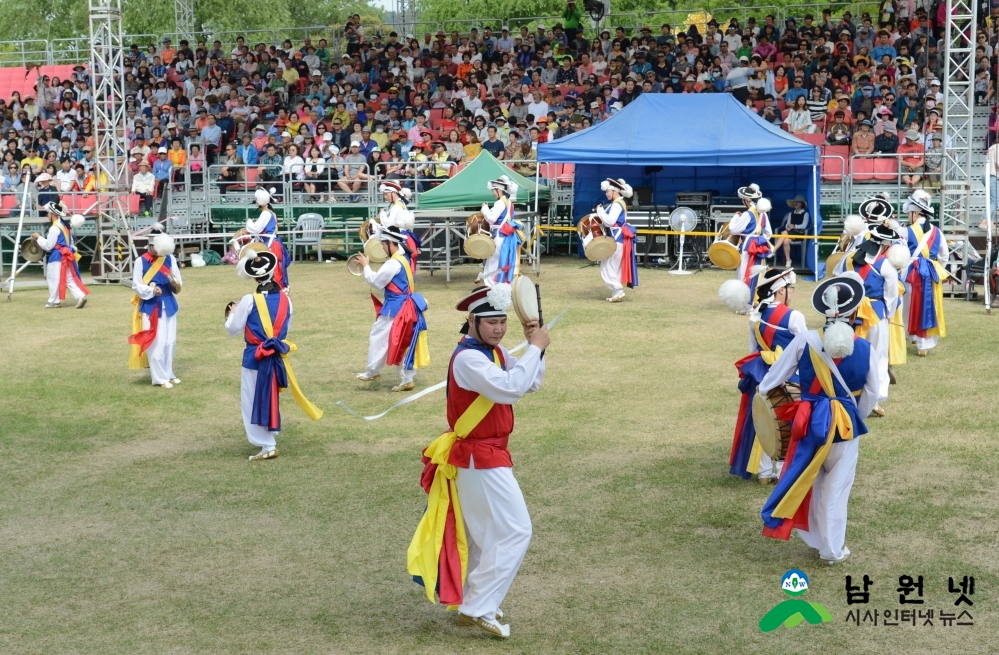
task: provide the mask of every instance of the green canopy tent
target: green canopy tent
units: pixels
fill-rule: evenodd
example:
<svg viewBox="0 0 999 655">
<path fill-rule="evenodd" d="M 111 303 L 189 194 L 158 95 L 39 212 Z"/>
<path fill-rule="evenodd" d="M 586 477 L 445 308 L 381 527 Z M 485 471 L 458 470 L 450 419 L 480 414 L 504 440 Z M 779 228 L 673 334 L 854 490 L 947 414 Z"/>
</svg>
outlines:
<svg viewBox="0 0 999 655">
<path fill-rule="evenodd" d="M 534 203 L 536 194 L 542 200 L 549 200 L 551 193 L 547 184 L 540 184 L 513 171 L 486 151 L 482 151 L 474 160 L 452 178 L 435 188 L 419 195 L 419 209 L 462 208 L 477 208 L 484 202 L 492 203 L 495 199 L 487 187 L 488 181 L 496 179 L 505 174 L 519 186 L 514 203 Z"/>
</svg>

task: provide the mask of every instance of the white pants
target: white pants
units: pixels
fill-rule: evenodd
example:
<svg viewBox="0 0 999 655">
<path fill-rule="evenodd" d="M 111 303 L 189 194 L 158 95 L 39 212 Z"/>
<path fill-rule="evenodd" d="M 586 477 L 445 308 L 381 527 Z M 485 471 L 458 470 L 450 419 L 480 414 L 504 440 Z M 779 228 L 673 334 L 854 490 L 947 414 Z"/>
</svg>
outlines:
<svg viewBox="0 0 999 655">
<path fill-rule="evenodd" d="M 737 270 L 737 279 L 741 280 L 745 280 L 746 272 L 750 265 L 751 257 L 747 251 L 742 251 L 740 254 L 740 263 Z"/>
<path fill-rule="evenodd" d="M 624 287 L 621 281 L 623 252 L 623 243 L 617 243 L 615 253 L 610 257 L 600 263 L 600 268 L 601 276 L 606 286 L 611 292 L 613 297 L 624 295 Z"/>
<path fill-rule="evenodd" d="M 157 333 L 149 348 L 145 352 L 149 363 L 152 385 L 161 385 L 177 377 L 174 373 L 172 367 L 176 343 L 177 315 L 170 317 L 161 316 L 158 320 Z M 148 331 L 150 322 L 148 315 L 142 314 L 142 321 L 143 329 Z"/>
<path fill-rule="evenodd" d="M 258 371 L 243 367 L 241 377 L 241 413 L 248 440 L 252 445 L 263 448 L 272 449 L 276 447 L 276 438 L 279 432 L 271 432 L 264 427 L 251 422 L 253 403 Z"/>
<path fill-rule="evenodd" d="M 483 262 L 483 272 L 481 276 L 481 281 L 483 285 L 491 287 L 497 283 L 495 278 L 500 272 L 500 253 L 504 242 L 507 237 L 501 235 L 493 237 L 496 247 L 494 253 Z M 519 260 L 516 267 L 519 271 Z M 516 269 L 514 275 L 518 274 Z"/>
<path fill-rule="evenodd" d="M 50 294 L 48 301 L 49 304 L 55 304 L 60 302 L 59 295 L 59 285 L 61 266 L 61 261 L 48 262 L 45 267 L 45 275 Z M 66 285 L 68 290 L 74 299 L 78 301 L 86 295 L 77 285 L 73 276 L 67 273 Z"/>
<path fill-rule="evenodd" d="M 385 366 L 389 342 L 389 337 L 393 322 L 393 318 L 385 316 L 379 316 L 373 324 L 369 337 L 369 350 L 366 371 L 366 375 L 370 377 L 378 374 Z M 407 383 L 413 380 L 416 374 L 415 368 L 407 370 L 399 366 L 399 372 L 402 383 Z"/>
<path fill-rule="evenodd" d="M 463 601 L 458 611 L 468 616 L 495 619 L 495 612 L 501 605 L 520 567 L 529 545 L 532 533 L 531 521 L 522 492 L 510 468 L 474 469 L 474 457 L 467 469 L 458 469 L 457 485 L 468 541 L 468 565 Z"/>
<path fill-rule="evenodd" d="M 779 478 L 783 466 L 784 460 L 778 460 L 775 462 L 766 452 L 761 452 L 760 462 L 758 470 L 758 475 L 764 477 L 770 477 Z"/>
<path fill-rule="evenodd" d="M 877 359 L 878 391 L 878 402 L 884 402 L 888 397 L 890 382 L 888 371 L 889 343 L 890 339 L 889 330 L 889 321 L 886 317 L 870 328 L 868 339 Z"/>
<path fill-rule="evenodd" d="M 859 451 L 859 437 L 850 440 L 833 444 L 818 473 L 812 488 L 808 517 L 809 531 L 797 530 L 798 534 L 809 547 L 818 549 L 820 557 L 824 559 L 838 559 L 842 557 L 847 523 L 847 509 L 850 492 L 854 481 Z"/>
</svg>

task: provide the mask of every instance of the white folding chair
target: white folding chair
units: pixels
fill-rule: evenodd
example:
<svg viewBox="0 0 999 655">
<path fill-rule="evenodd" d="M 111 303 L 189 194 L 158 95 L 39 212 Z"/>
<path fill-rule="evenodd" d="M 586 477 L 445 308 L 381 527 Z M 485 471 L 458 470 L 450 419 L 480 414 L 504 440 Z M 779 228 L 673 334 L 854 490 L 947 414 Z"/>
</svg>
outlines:
<svg viewBox="0 0 999 655">
<path fill-rule="evenodd" d="M 299 217 L 292 233 L 292 237 L 293 261 L 299 246 L 306 247 L 315 246 L 317 250 L 319 263 L 323 263 L 322 248 L 322 231 L 324 226 L 323 217 L 317 213 L 305 213 Z"/>
</svg>

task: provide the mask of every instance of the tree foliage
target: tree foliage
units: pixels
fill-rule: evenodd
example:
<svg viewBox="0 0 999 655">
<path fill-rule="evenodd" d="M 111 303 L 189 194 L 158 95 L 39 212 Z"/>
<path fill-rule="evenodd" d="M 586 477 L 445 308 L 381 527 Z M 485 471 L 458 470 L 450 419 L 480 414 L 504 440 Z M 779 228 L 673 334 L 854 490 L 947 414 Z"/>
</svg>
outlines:
<svg viewBox="0 0 999 655">
<path fill-rule="evenodd" d="M 195 0 L 196 24 L 204 31 L 216 32 L 314 26 L 342 25 L 351 13 L 380 15 L 381 10 L 368 4 L 365 0 L 312 0 L 304 3 L 299 0 Z M 77 38 L 89 34 L 88 0 L 0 0 L 0 14 L 5 19 L 2 40 Z M 176 32 L 173 1 L 165 0 L 121 0 L 125 34 L 160 34 Z"/>
</svg>

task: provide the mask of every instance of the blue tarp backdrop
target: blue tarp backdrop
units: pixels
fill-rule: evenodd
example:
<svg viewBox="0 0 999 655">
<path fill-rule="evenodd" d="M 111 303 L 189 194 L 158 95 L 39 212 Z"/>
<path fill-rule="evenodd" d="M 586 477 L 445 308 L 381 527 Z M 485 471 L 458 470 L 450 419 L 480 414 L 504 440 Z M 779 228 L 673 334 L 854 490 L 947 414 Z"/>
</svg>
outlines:
<svg viewBox="0 0 999 655">
<path fill-rule="evenodd" d="M 769 219 L 776 232 L 789 208 L 786 202 L 798 193 L 808 199 L 809 213 L 814 219 L 811 231 L 819 235 L 822 229 L 819 211 L 819 149 L 764 121 L 729 94 L 648 94 L 640 96 L 609 120 L 588 129 L 538 146 L 538 162 L 576 163 L 575 178 L 574 221 L 589 213 L 595 205 L 606 201 L 599 182 L 608 177 L 623 178 L 634 187 L 652 187 L 655 203 L 674 206 L 677 191 L 716 191 L 722 195 L 733 196 L 739 187 L 755 182 L 774 206 Z M 815 272 L 814 248 L 808 247 L 808 266 Z M 646 167 L 663 167 L 656 172 Z"/>
</svg>

